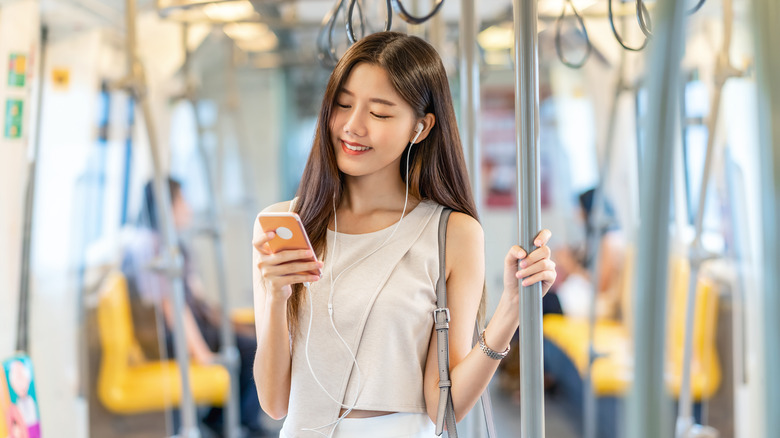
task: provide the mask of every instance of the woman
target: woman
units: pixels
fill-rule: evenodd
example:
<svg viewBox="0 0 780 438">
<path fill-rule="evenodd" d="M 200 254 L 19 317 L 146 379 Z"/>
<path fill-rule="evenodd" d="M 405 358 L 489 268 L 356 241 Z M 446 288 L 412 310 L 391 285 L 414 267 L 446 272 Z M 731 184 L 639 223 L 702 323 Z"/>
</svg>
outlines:
<svg viewBox="0 0 780 438">
<path fill-rule="evenodd" d="M 454 408 L 458 421 L 472 408 L 494 373 L 499 363 L 471 344 L 475 321 L 484 311 L 484 239 L 469 186 L 445 70 L 436 51 L 421 39 L 394 32 L 381 32 L 362 39 L 347 51 L 333 71 L 326 90 L 313 146 L 295 200 L 270 206 L 265 212 L 294 211 L 300 215 L 320 262 L 306 262 L 307 251 L 270 252 L 266 244 L 275 234 L 264 234 L 256 223 L 254 245 L 254 294 L 258 351 L 254 371 L 261 406 L 272 418 L 286 418 L 280 437 L 433 436 L 439 396 L 437 358 L 432 313 L 436 306 L 435 285 L 438 278 L 438 223 L 443 206 L 453 208 L 446 236 L 446 279 L 450 324 L 449 353 Z M 519 323 L 517 278 L 527 285 L 541 281 L 546 292 L 556 277 L 547 244 L 550 234 L 546 229 L 536 239 L 537 249 L 528 256 L 518 245 L 511 248 L 505 258 L 504 292 L 483 338 L 486 346 L 499 353 L 505 349 Z M 322 268 L 322 277 L 295 273 Z"/>
</svg>

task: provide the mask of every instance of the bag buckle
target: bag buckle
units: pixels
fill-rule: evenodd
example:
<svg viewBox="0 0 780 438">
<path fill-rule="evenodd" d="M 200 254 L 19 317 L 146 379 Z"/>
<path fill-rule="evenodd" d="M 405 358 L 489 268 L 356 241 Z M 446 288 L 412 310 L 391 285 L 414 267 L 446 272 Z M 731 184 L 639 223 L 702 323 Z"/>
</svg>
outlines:
<svg viewBox="0 0 780 438">
<path fill-rule="evenodd" d="M 450 320 L 450 313 L 449 308 L 436 308 L 433 312 L 433 314 L 434 322 L 438 323 L 437 317 L 437 313 L 440 312 L 444 312 L 445 314 L 445 319 L 444 323 L 448 323 Z"/>
</svg>

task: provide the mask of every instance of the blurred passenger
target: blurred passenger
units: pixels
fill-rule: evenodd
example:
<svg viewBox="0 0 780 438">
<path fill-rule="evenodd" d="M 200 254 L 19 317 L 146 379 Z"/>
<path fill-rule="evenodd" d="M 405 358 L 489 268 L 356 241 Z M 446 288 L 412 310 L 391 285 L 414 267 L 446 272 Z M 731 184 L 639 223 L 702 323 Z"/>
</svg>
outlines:
<svg viewBox="0 0 780 438">
<path fill-rule="evenodd" d="M 154 309 L 156 305 L 161 308 L 164 321 L 164 340 L 167 357 L 174 357 L 174 349 L 172 328 L 174 323 L 174 311 L 169 280 L 165 274 L 153 271 L 150 267 L 165 247 L 159 232 L 159 222 L 152 182 L 144 186 L 143 202 L 139 216 L 137 233 L 127 246 L 122 265 L 134 303 L 133 308 L 133 317 L 141 346 L 148 357 L 160 356 L 156 352 L 157 329 L 153 319 L 144 316 L 143 307 Z M 183 275 L 186 306 L 183 313 L 186 344 L 191 359 L 198 364 L 214 364 L 218 358 L 216 352 L 221 348 L 221 312 L 201 298 L 205 295 L 201 280 L 197 273 L 188 249 L 181 241 L 179 247 L 183 257 Z M 241 422 L 250 436 L 263 436 L 259 418 L 260 408 L 252 375 L 252 366 L 257 346 L 252 326 L 235 325 L 236 343 L 240 356 L 240 373 L 239 377 Z M 182 193 L 180 182 L 168 177 L 167 184 L 170 194 L 173 220 L 177 233 L 188 228 L 192 218 L 192 212 Z M 222 409 L 214 406 L 202 422 L 220 434 L 223 426 Z"/>
<path fill-rule="evenodd" d="M 567 316 L 588 318 L 595 284 L 598 292 L 596 303 L 596 313 L 598 318 L 615 318 L 619 306 L 621 282 L 625 255 L 625 241 L 619 228 L 615 213 L 609 202 L 605 202 L 600 229 L 596 232 L 600 239 L 599 266 L 599 279 L 594 282 L 591 275 L 593 261 L 588 256 L 587 239 L 592 233 L 591 215 L 593 214 L 594 188 L 579 195 L 579 215 L 585 226 L 585 239 L 581 246 L 557 248 L 555 259 L 558 278 L 551 293 L 544 299 L 548 300 L 559 299 L 561 312 Z"/>
<path fill-rule="evenodd" d="M 578 199 L 578 215 L 585 228 L 583 244 L 576 246 L 559 247 L 554 250 L 557 278 L 551 289 L 543 298 L 543 314 L 559 314 L 579 318 L 588 318 L 594 289 L 590 271 L 592 262 L 587 256 L 587 237 L 591 235 L 594 189 L 590 189 L 582 193 Z M 620 289 L 625 253 L 625 243 L 613 209 L 609 202 L 605 202 L 602 224 L 599 234 L 601 239 L 599 276 L 598 287 L 599 292 L 596 302 L 597 318 L 614 318 L 619 307 Z M 501 366 L 500 381 L 501 387 L 512 394 L 514 400 L 519 403 L 520 394 L 519 343 L 519 336 L 517 332 L 512 340 L 510 354 Z M 554 358 L 545 357 L 545 372 L 544 379 L 545 389 L 552 390 L 559 379 L 558 372 L 550 372 L 550 368 L 558 370 L 557 366 L 549 367 Z"/>
</svg>

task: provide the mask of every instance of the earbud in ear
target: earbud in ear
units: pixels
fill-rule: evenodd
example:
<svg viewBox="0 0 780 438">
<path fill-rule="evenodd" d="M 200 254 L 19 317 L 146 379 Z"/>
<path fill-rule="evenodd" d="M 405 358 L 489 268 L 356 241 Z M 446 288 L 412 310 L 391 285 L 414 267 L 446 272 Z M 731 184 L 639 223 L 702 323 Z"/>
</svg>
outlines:
<svg viewBox="0 0 780 438">
<path fill-rule="evenodd" d="M 423 130 L 424 126 L 422 122 L 420 122 L 416 125 L 415 132 L 421 132 Z"/>
</svg>

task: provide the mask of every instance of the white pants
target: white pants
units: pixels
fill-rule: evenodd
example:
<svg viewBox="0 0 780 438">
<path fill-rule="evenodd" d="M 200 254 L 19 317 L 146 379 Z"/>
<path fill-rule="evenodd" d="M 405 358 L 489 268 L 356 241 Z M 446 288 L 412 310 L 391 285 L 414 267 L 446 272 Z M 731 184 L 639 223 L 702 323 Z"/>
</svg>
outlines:
<svg viewBox="0 0 780 438">
<path fill-rule="evenodd" d="M 346 418 L 341 421 L 336 428 L 333 438 L 363 438 L 367 437 L 376 438 L 437 438 L 435 434 L 435 426 L 431 421 L 427 414 L 419 413 L 395 413 L 381 416 L 366 418 Z M 280 434 L 280 438 L 293 438 L 283 432 Z"/>
</svg>

